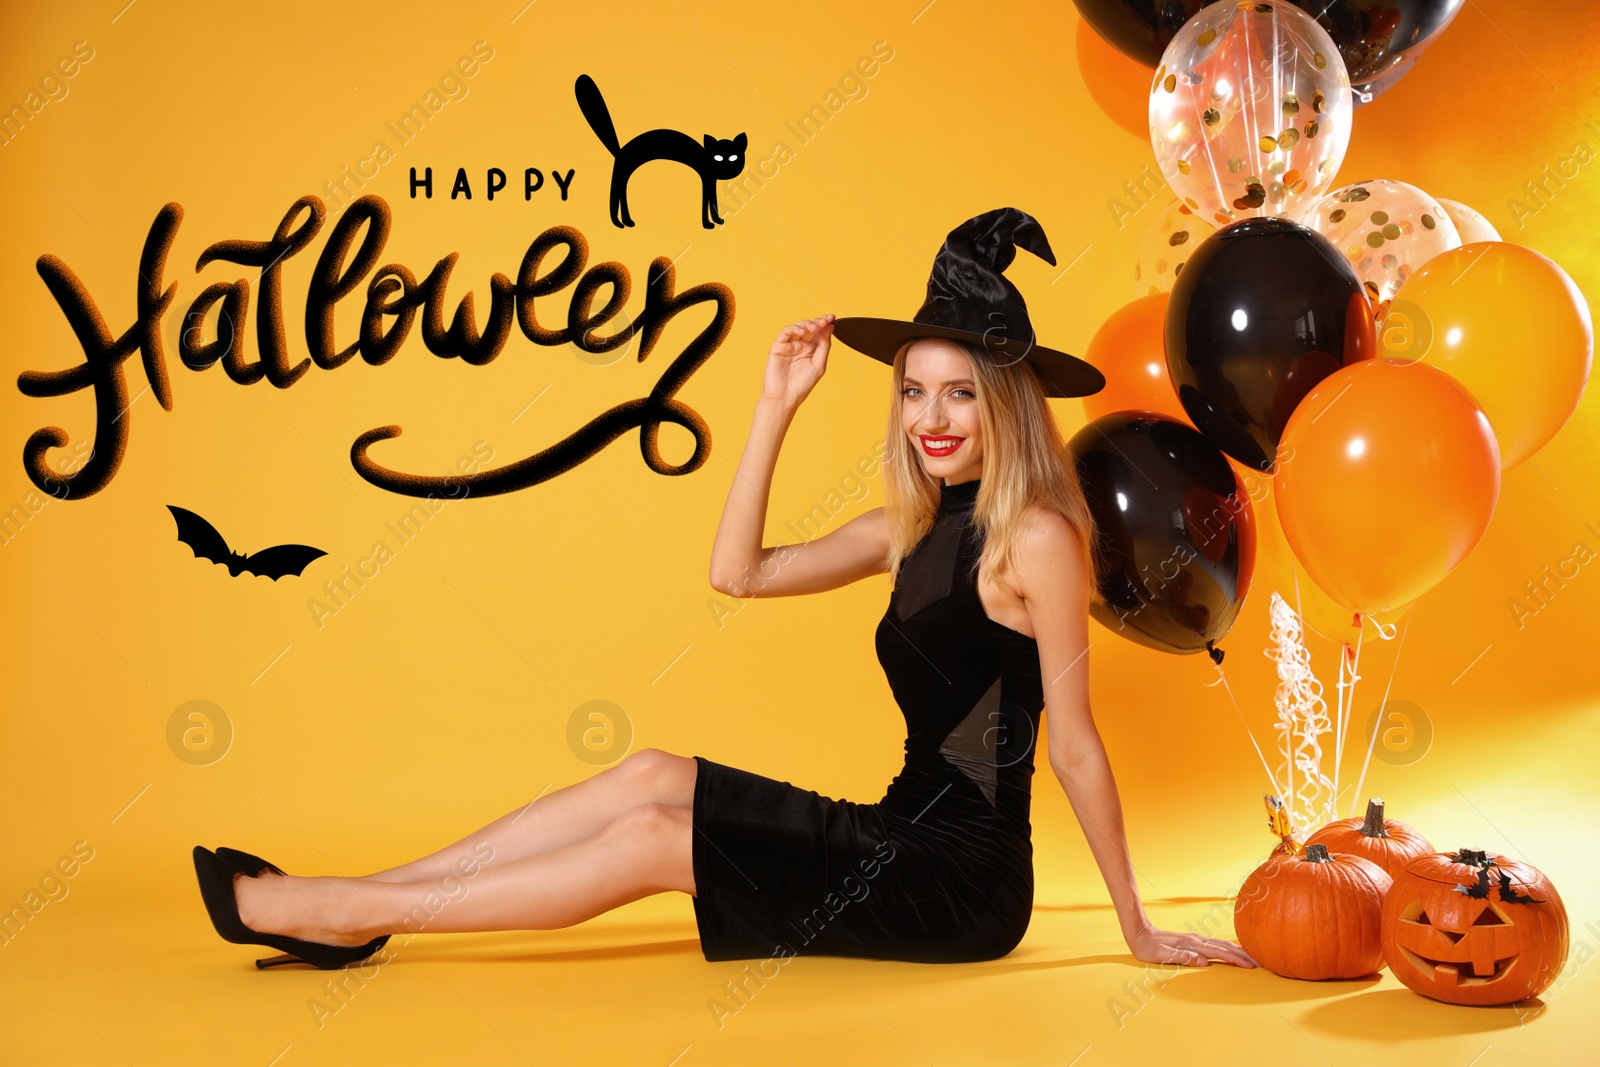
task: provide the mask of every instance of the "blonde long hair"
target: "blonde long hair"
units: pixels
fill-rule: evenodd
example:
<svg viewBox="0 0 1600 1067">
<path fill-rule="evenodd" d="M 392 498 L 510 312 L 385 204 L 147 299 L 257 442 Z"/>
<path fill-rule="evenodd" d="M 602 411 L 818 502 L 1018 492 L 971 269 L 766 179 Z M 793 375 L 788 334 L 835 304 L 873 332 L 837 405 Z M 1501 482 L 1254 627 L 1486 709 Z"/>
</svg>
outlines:
<svg viewBox="0 0 1600 1067">
<path fill-rule="evenodd" d="M 1096 527 L 1075 468 L 1033 367 L 1023 358 L 1009 364 L 996 363 L 985 348 L 969 343 L 955 342 L 968 356 L 973 370 L 983 443 L 981 482 L 974 506 L 973 524 L 984 545 L 976 566 L 996 580 L 1014 567 L 1024 514 L 1034 503 L 1060 513 L 1077 532 L 1082 547 L 1092 603 L 1105 603 L 1098 587 L 1102 567 L 1096 547 Z M 888 426 L 884 486 L 890 532 L 889 573 L 897 578 L 901 563 L 932 526 L 941 496 L 939 483 L 913 457 L 902 415 L 906 355 L 912 341 L 900 346 L 893 364 L 893 385 Z"/>
</svg>

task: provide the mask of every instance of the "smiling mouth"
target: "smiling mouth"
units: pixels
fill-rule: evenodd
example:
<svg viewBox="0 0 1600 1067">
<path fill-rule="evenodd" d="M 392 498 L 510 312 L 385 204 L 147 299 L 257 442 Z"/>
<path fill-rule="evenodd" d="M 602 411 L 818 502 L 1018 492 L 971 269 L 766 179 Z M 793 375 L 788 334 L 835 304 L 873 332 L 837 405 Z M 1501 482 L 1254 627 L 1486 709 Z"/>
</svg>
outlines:
<svg viewBox="0 0 1600 1067">
<path fill-rule="evenodd" d="M 1478 974 L 1479 966 L 1471 961 L 1447 961 L 1428 958 L 1402 945 L 1398 946 L 1406 959 L 1422 973 L 1430 976 L 1442 986 L 1464 986 L 1478 984 L 1487 984 L 1503 978 L 1517 956 L 1492 959 L 1492 971 L 1487 974 Z"/>
<path fill-rule="evenodd" d="M 919 435 L 925 453 L 931 456 L 944 456 L 950 454 L 960 447 L 965 438 L 947 435 Z"/>
<path fill-rule="evenodd" d="M 1454 930 L 1437 927 L 1419 904 L 1412 904 L 1399 917 L 1401 930 L 1434 931 L 1431 937 L 1439 943 L 1434 951 L 1451 952 L 1450 946 L 1457 948 L 1453 960 L 1430 957 L 1396 940 L 1396 944 L 1407 963 L 1442 987 L 1453 988 L 1491 984 L 1504 978 L 1521 955 L 1505 935 L 1516 933 L 1498 910 L 1487 906 L 1473 922 L 1470 930 Z M 1473 938 L 1467 950 L 1459 950 L 1462 943 L 1469 935 Z M 1422 947 L 1414 936 L 1408 935 L 1407 940 Z"/>
</svg>

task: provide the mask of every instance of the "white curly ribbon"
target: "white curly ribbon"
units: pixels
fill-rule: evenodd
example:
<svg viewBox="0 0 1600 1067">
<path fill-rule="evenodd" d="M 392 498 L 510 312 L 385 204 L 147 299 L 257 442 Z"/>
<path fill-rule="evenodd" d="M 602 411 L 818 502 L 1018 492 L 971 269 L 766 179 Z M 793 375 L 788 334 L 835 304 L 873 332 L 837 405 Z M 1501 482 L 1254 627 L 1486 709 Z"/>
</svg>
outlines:
<svg viewBox="0 0 1600 1067">
<path fill-rule="evenodd" d="M 1281 763 L 1273 778 L 1274 787 L 1284 799 L 1291 826 L 1300 837 L 1331 820 L 1336 809 L 1337 777 L 1330 779 L 1322 772 L 1321 736 L 1331 728 L 1322 685 L 1311 670 L 1309 653 L 1304 643 L 1300 618 L 1278 593 L 1272 592 L 1270 608 L 1271 644 L 1263 653 L 1276 663 L 1279 682 L 1275 692 L 1277 719 L 1274 726 Z M 1341 669 L 1341 702 L 1345 685 Z"/>
<path fill-rule="evenodd" d="M 1272 626 L 1269 648 L 1263 653 L 1276 662 L 1279 681 L 1275 694 L 1277 717 L 1274 727 L 1280 764 L 1274 772 L 1231 690 L 1220 662 L 1213 665 L 1218 677 L 1204 686 L 1223 685 L 1246 731 L 1275 793 L 1284 800 L 1290 827 L 1298 839 L 1337 818 L 1342 749 L 1350 727 L 1362 640 L 1367 622 L 1372 622 L 1380 640 L 1391 641 L 1399 631 L 1400 641 L 1381 706 L 1386 706 L 1411 618 L 1407 612 L 1405 632 L 1392 623 L 1387 627 L 1367 614 L 1356 615 L 1362 625 L 1354 649 L 1344 641 L 1339 659 L 1338 706 L 1330 720 L 1322 685 L 1312 671 L 1300 612 L 1292 607 L 1274 590 L 1269 609 Z M 1356 782 L 1351 816 L 1355 815 L 1378 731 L 1374 729 Z M 1321 736 L 1334 730 L 1334 769 L 1332 779 L 1323 773 Z M 1295 573 L 1296 601 L 1300 601 L 1299 574 Z"/>
</svg>

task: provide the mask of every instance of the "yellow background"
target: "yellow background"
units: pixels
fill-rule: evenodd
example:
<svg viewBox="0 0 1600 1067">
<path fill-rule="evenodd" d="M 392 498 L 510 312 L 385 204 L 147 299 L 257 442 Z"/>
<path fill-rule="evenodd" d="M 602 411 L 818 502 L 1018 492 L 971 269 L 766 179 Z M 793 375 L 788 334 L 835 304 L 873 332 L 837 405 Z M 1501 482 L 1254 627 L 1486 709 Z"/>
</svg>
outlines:
<svg viewBox="0 0 1600 1067">
<path fill-rule="evenodd" d="M 785 322 L 822 313 L 910 315 L 944 233 L 978 211 L 1013 203 L 1041 219 L 1061 265 L 1020 257 L 1012 269 L 1042 337 L 1075 353 L 1133 292 L 1132 266 L 1153 208 L 1125 199 L 1152 152 L 1096 108 L 1077 72 L 1072 5 L 639 3 L 338 6 L 286 0 L 242 7 L 110 2 L 6 10 L 0 106 L 9 111 L 81 39 L 95 54 L 0 154 L 0 308 L 7 375 L 74 366 L 82 355 L 33 264 L 52 252 L 80 275 L 115 334 L 133 321 L 137 255 L 163 203 L 185 208 L 166 273 L 182 308 L 213 280 L 251 279 L 250 353 L 259 294 L 255 269 L 192 263 L 214 240 L 268 238 L 287 208 L 387 142 L 396 154 L 366 186 L 395 212 L 383 259 L 423 272 L 459 251 L 448 304 L 516 265 L 545 227 L 569 223 L 634 275 L 636 311 L 651 258 L 675 258 L 679 286 L 722 281 L 738 299 L 729 340 L 676 395 L 711 424 L 712 457 L 684 478 L 650 473 L 629 433 L 574 470 L 522 492 L 446 504 L 403 546 L 385 528 L 419 502 L 368 485 L 349 466 L 349 444 L 364 430 L 397 422 L 406 432 L 372 451 L 387 467 L 439 474 L 487 441 L 496 466 L 548 446 L 614 404 L 643 395 L 704 320 L 699 308 L 671 327 L 651 359 L 599 366 L 513 334 L 498 360 L 482 368 L 434 358 L 413 334 L 390 364 L 310 371 L 288 391 L 185 370 L 169 350 L 174 410 L 137 398 L 123 467 L 97 496 L 44 505 L 0 546 L 5 830 L 0 906 L 18 904 L 80 840 L 94 855 L 0 953 L 0 1058 L 13 1063 L 628 1062 L 1129 1063 L 1582 1062 L 1592 1051 L 1600 864 L 1595 859 L 1599 577 L 1586 565 L 1521 626 L 1508 603 L 1585 543 L 1600 549 L 1599 409 L 1592 393 L 1553 442 L 1506 477 L 1491 527 L 1467 560 L 1415 606 L 1401 640 L 1364 642 L 1354 715 L 1359 730 L 1389 684 L 1432 722 L 1432 749 L 1409 766 L 1374 761 L 1363 789 L 1442 848 L 1483 847 L 1534 863 L 1560 887 L 1574 926 L 1570 967 L 1537 1006 L 1472 1010 L 1425 1001 L 1392 979 L 1312 985 L 1221 966 L 1164 975 L 1129 956 L 1082 833 L 1048 768 L 1035 776 L 1036 913 L 1026 941 L 1006 960 L 958 968 L 800 958 L 718 1027 L 706 1005 L 741 968 L 701 959 L 688 897 L 664 894 L 566 931 L 419 937 L 319 1028 L 307 1005 L 329 976 L 303 968 L 255 972 L 252 949 L 224 945 L 206 922 L 187 852 L 196 842 L 258 851 L 295 874 L 363 873 L 403 862 L 595 769 L 568 748 L 568 718 L 590 699 L 619 705 L 639 746 L 702 755 L 838 796 L 875 801 L 898 766 L 903 726 L 871 648 L 891 588 L 882 576 L 820 596 L 736 603 L 708 588 L 708 556 L 773 336 Z M 1509 201 L 1581 145 L 1600 150 L 1599 11 L 1473 0 L 1404 81 L 1356 115 L 1350 151 L 1335 183 L 1392 177 L 1476 207 L 1512 239 L 1560 262 L 1592 301 L 1600 287 L 1594 163 L 1518 224 Z M 1267 850 L 1263 772 L 1246 733 L 1269 745 L 1273 688 L 1263 587 L 1224 641 L 1226 688 L 1205 656 L 1166 656 L 1092 627 L 1093 706 L 1117 776 L 1140 887 L 1157 924 L 1231 936 L 1231 894 Z M 855 466 L 882 442 L 889 372 L 841 345 L 790 432 L 770 496 L 769 542 L 797 540 L 786 525 L 821 506 L 830 529 L 882 501 L 876 480 L 847 500 Z M 629 191 L 636 228 L 614 229 L 605 210 L 610 164 L 571 96 L 578 72 L 597 79 L 623 138 L 656 126 L 749 139 L 753 162 L 784 140 L 791 154 L 713 233 L 699 227 L 694 176 L 666 163 L 640 170 Z M 328 550 L 301 580 L 229 579 L 176 541 L 167 503 L 199 511 L 242 551 L 295 540 Z M 20 466 L 23 440 L 42 425 L 92 435 L 90 394 L 34 400 L 0 387 L 0 507 L 39 498 Z M 236 735 L 222 760 L 192 767 L 167 746 L 173 709 L 198 698 L 222 707 Z M 408 145 L 386 130 L 481 40 L 494 54 Z M 383 540 L 395 556 L 319 629 L 307 604 L 320 582 Z M 894 53 L 808 143 L 785 127 L 822 102 L 880 41 Z M 283 269 L 288 352 L 303 359 L 303 293 L 328 228 Z M 567 203 L 550 184 L 525 203 L 518 175 L 528 166 L 577 170 Z M 434 168 L 434 199 L 407 199 L 409 167 Z M 689 456 L 688 433 L 669 425 L 660 436 L 669 463 Z M 1316 666 L 1332 700 L 1336 648 L 1315 641 Z M 340 345 L 351 341 L 361 292 L 339 306 Z M 446 195 L 457 166 L 475 182 L 471 203 Z M 1053 402 L 1067 435 L 1083 424 L 1077 401 Z M 505 194 L 483 200 L 485 169 L 511 174 Z M 1141 208 L 1117 225 L 1112 197 Z"/>
</svg>

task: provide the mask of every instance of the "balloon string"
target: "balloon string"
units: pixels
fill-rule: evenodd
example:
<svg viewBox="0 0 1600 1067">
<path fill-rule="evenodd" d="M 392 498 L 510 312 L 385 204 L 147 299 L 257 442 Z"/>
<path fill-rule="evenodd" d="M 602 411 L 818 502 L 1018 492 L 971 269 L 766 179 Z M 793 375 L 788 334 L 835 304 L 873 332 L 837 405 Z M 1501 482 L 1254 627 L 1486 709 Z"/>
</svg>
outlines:
<svg viewBox="0 0 1600 1067">
<path fill-rule="evenodd" d="M 1387 641 L 1394 639 L 1398 628 L 1395 624 L 1389 624 L 1387 632 L 1381 622 L 1369 615 L 1363 616 L 1364 621 L 1370 621 L 1378 632 L 1380 639 Z M 1409 625 L 1409 613 L 1407 619 L 1407 625 Z"/>
<path fill-rule="evenodd" d="M 1304 619 L 1298 572 L 1298 566 L 1291 566 L 1291 571 L 1294 577 L 1296 598 L 1295 605 L 1295 614 L 1297 618 L 1301 623 L 1301 630 L 1304 631 Z"/>
<path fill-rule="evenodd" d="M 1380 719 L 1374 725 L 1353 797 L 1350 818 L 1355 816 L 1361 794 L 1361 790 L 1371 758 L 1376 739 L 1380 731 L 1382 723 L 1381 716 L 1386 706 L 1399 663 L 1412 615 L 1415 609 L 1413 604 L 1412 611 L 1407 613 L 1405 629 L 1400 633 L 1400 640 L 1391 672 L 1379 710 Z"/>
<path fill-rule="evenodd" d="M 1217 681 L 1209 683 L 1204 683 L 1206 687 L 1211 687 L 1220 683 L 1224 687 L 1249 738 L 1261 762 L 1272 789 L 1277 790 L 1277 782 L 1257 742 L 1227 681 L 1220 662 L 1213 662 L 1218 676 Z"/>
<path fill-rule="evenodd" d="M 1182 158 L 1188 162 L 1197 153 L 1203 156 L 1211 177 L 1213 188 L 1219 195 L 1219 203 L 1226 209 L 1226 197 L 1223 193 L 1224 183 L 1217 168 L 1218 164 L 1214 154 L 1208 149 L 1204 150 L 1191 146 Z M 1239 78 L 1238 67 L 1238 55 L 1234 54 L 1234 77 L 1236 84 L 1246 84 Z M 1208 221 L 1216 222 L 1215 218 Z"/>
<path fill-rule="evenodd" d="M 1245 92 L 1247 87 L 1253 90 L 1255 83 L 1253 70 L 1240 71 L 1240 65 L 1250 63 L 1249 57 L 1253 55 L 1255 50 L 1251 43 L 1251 20 L 1247 18 L 1242 20 L 1243 49 L 1234 53 L 1235 63 L 1235 76 L 1240 94 Z M 1246 109 L 1241 102 L 1241 112 L 1247 114 L 1249 119 L 1248 144 L 1259 144 L 1261 134 L 1258 124 L 1258 116 L 1254 107 Z M 1228 206 L 1225 195 L 1222 206 L 1225 211 Z M 1278 99 L 1274 93 L 1273 101 Z"/>
<path fill-rule="evenodd" d="M 1344 741 L 1348 731 L 1348 724 L 1353 708 L 1356 684 L 1360 679 L 1358 672 L 1360 654 L 1365 627 L 1363 626 L 1358 636 L 1353 656 L 1348 641 L 1345 642 L 1340 662 L 1339 695 L 1339 709 L 1336 718 L 1335 755 L 1333 780 L 1334 796 L 1327 815 L 1330 819 L 1336 812 L 1337 797 L 1341 791 L 1338 787 Z"/>
</svg>

